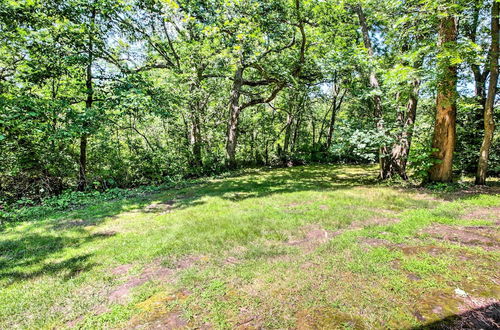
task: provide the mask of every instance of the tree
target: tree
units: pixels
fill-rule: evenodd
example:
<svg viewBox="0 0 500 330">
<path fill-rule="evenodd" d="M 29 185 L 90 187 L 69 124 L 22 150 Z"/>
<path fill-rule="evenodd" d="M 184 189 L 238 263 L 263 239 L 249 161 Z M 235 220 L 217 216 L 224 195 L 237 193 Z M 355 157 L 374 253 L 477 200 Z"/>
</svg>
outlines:
<svg viewBox="0 0 500 330">
<path fill-rule="evenodd" d="M 383 114 L 382 101 L 380 94 L 380 84 L 375 69 L 370 69 L 369 81 L 370 85 L 375 92 L 373 94 L 374 111 L 373 113 L 376 123 L 377 130 L 382 133 L 385 129 Z M 373 59 L 374 55 L 374 52 L 371 41 L 365 15 L 362 8 L 361 4 L 358 3 L 353 7 L 358 17 L 361 28 L 364 45 L 368 52 L 369 57 Z M 378 156 L 379 160 L 379 178 L 384 179 L 389 177 L 390 170 L 389 165 L 390 163 L 388 149 L 386 145 L 382 144 L 379 148 Z"/>
<path fill-rule="evenodd" d="M 437 61 L 437 71 L 438 75 L 437 88 L 436 111 L 432 148 L 436 150 L 432 156 L 439 161 L 429 170 L 429 180 L 435 182 L 452 182 L 453 153 L 455 148 L 456 138 L 456 112 L 457 90 L 457 65 L 454 61 L 453 50 L 455 49 L 458 31 L 458 18 L 453 14 L 449 12 L 447 13 L 442 13 L 443 17 L 440 20 L 438 32 L 439 36 L 438 47 L 439 51 Z"/>
<path fill-rule="evenodd" d="M 283 37 L 276 34 L 276 26 L 271 25 L 273 15 L 278 15 L 278 19 L 282 22 L 281 27 L 285 31 L 291 27 L 299 31 L 300 38 L 298 58 L 290 67 L 290 76 L 297 78 L 302 70 L 304 65 L 307 41 L 303 16 L 300 0 L 295 0 L 292 17 L 286 17 L 286 8 L 277 8 L 278 12 L 269 11 L 269 7 L 260 5 L 256 8 L 264 15 L 258 20 L 253 28 L 257 31 L 261 29 L 268 32 L 264 37 L 253 34 L 246 40 L 236 35 L 235 43 L 239 53 L 233 77 L 233 84 L 230 92 L 229 105 L 229 116 L 226 139 L 226 163 L 229 168 L 236 168 L 236 151 L 238 135 L 238 130 L 240 113 L 245 109 L 252 106 L 273 101 L 281 90 L 287 85 L 286 76 L 276 77 L 271 77 L 263 65 L 270 55 L 279 56 L 295 45 L 295 34 L 290 42 L 283 43 Z M 268 86 L 273 86 L 269 94 L 265 96 L 259 93 L 243 103 L 239 102 L 245 86 L 251 87 Z M 250 48 L 258 36 L 269 40 L 270 45 L 264 49 Z M 248 80 L 244 78 L 244 74 L 247 69 L 252 69 L 254 75 L 260 76 L 260 80 Z M 241 19 L 234 23 L 237 28 L 247 29 L 248 25 L 244 27 L 240 24 L 247 25 L 246 18 Z M 288 18 L 295 21 L 291 24 L 287 23 Z M 233 35 L 239 31 L 229 31 Z M 256 5 L 250 1 L 249 5 Z"/>
<path fill-rule="evenodd" d="M 484 135 L 479 154 L 479 158 L 475 182 L 479 185 L 484 185 L 486 182 L 489 156 L 495 128 L 494 117 L 493 113 L 498 81 L 499 70 L 499 66 L 498 62 L 499 58 L 499 9 L 500 5 L 498 1 L 493 0 L 491 11 L 491 36 L 490 59 L 490 72 L 488 92 L 484 108 Z"/>
</svg>

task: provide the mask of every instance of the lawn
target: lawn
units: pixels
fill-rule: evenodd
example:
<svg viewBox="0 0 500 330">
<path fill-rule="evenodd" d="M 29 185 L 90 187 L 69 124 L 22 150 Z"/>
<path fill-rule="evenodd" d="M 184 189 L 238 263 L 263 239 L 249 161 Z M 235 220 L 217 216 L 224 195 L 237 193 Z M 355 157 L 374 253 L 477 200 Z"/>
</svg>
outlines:
<svg viewBox="0 0 500 330">
<path fill-rule="evenodd" d="M 0 235 L 0 328 L 198 328 L 296 328 L 300 329 L 343 328 L 400 328 L 438 327 L 447 324 L 466 326 L 492 325 L 496 315 L 498 322 L 500 291 L 499 263 L 500 259 L 500 188 L 496 186 L 481 189 L 439 193 L 420 188 L 384 185 L 377 182 L 375 166 L 328 166 L 324 165 L 276 169 L 244 170 L 235 176 L 199 182 L 190 186 L 132 198 L 104 202 L 68 212 L 57 212 L 40 219 L 24 222 L 4 228 Z"/>
</svg>

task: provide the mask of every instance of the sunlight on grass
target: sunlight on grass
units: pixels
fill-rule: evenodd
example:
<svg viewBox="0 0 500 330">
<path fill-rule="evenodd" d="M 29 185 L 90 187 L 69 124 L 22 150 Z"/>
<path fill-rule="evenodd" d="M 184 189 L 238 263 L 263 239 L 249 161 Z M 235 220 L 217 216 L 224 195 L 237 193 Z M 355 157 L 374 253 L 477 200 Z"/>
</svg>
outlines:
<svg viewBox="0 0 500 330">
<path fill-rule="evenodd" d="M 457 312 L 461 302 L 452 292 L 457 287 L 493 299 L 500 298 L 495 271 L 500 256 L 493 239 L 498 239 L 498 212 L 500 196 L 493 194 L 454 196 L 447 199 L 422 189 L 393 188 L 377 184 L 375 167 L 308 166 L 285 169 L 243 171 L 239 176 L 218 179 L 135 199 L 111 201 L 66 213 L 58 213 L 39 220 L 20 223 L 5 229 L 0 239 L 0 327 L 48 328 L 57 327 L 122 327 L 174 323 L 192 327 L 210 325 L 216 328 L 231 328 L 237 325 L 283 328 L 292 327 L 315 328 L 322 324 L 353 325 L 366 328 L 411 327 L 447 316 L 432 311 Z M 482 243 L 461 237 L 456 241 L 443 239 L 425 230 L 439 224 L 459 228 L 467 226 L 490 226 L 491 232 Z M 436 295 L 447 301 L 438 307 L 417 304 Z M 413 316 L 423 314 L 424 321 Z"/>
</svg>

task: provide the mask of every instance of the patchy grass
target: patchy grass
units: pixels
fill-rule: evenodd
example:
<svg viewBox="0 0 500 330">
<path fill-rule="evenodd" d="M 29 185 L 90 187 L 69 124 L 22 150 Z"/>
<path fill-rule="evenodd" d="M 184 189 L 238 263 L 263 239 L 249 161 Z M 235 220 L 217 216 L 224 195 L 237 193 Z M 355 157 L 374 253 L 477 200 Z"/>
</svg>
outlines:
<svg viewBox="0 0 500 330">
<path fill-rule="evenodd" d="M 187 187 L 123 200 L 107 201 L 66 213 L 60 212 L 5 228 L 0 237 L 0 328 L 242 328 L 397 328 L 438 327 L 444 324 L 478 327 L 490 324 L 498 315 L 500 294 L 499 261 L 499 232 L 500 192 L 497 186 L 474 192 L 439 192 L 381 185 L 375 181 L 375 168 L 364 166 L 309 166 L 285 169 L 244 171 L 238 176 L 212 180 Z"/>
</svg>

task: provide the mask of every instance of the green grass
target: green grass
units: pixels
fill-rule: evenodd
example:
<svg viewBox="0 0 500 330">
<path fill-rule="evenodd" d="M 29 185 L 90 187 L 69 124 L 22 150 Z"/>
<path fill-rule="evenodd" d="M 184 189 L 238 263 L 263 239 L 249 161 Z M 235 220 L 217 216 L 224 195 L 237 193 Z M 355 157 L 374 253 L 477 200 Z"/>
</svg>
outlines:
<svg viewBox="0 0 500 330">
<path fill-rule="evenodd" d="M 429 324 L 463 310 L 468 302 L 454 294 L 456 287 L 465 290 L 473 299 L 489 301 L 500 298 L 500 291 L 496 271 L 500 260 L 497 245 L 457 240 L 443 240 L 426 230 L 439 224 L 463 230 L 468 226 L 481 226 L 481 234 L 492 242 L 498 241 L 498 216 L 500 197 L 495 187 L 476 193 L 455 192 L 436 193 L 423 189 L 392 187 L 376 183 L 376 168 L 368 166 L 309 166 L 284 169 L 243 171 L 237 176 L 211 180 L 180 189 L 173 189 L 154 194 L 104 202 L 69 212 L 54 212 L 40 218 L 5 227 L 0 235 L 0 328 L 126 328 L 159 324 L 182 325 L 188 328 L 206 326 L 217 328 L 251 327 L 280 328 L 408 328 Z M 116 290 L 125 287 L 127 292 L 115 301 Z"/>
</svg>

